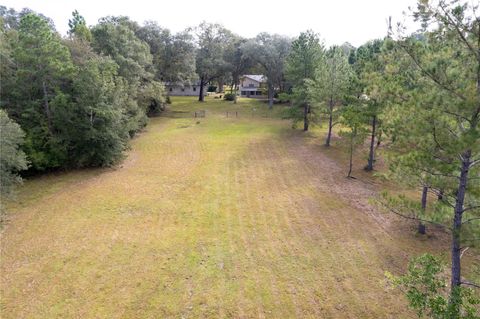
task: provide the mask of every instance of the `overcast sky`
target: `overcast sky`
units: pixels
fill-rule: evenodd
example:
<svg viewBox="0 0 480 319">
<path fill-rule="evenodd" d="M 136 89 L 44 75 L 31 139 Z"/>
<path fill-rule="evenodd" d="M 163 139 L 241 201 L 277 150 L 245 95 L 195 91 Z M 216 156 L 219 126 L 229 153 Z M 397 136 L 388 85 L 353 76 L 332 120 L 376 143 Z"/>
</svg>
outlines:
<svg viewBox="0 0 480 319">
<path fill-rule="evenodd" d="M 65 35 L 68 28 L 68 20 L 71 16 L 71 12 L 76 9 L 85 17 L 88 25 L 96 24 L 99 18 L 109 15 L 126 15 L 138 22 L 149 20 L 157 21 L 160 25 L 176 32 L 198 24 L 203 21 L 220 23 L 232 31 L 244 37 L 253 37 L 260 32 L 278 33 L 294 37 L 304 30 L 311 29 L 320 34 L 327 44 L 340 44 L 347 41 L 357 46 L 369 40 L 385 36 L 387 29 L 387 20 L 390 15 L 395 21 L 402 20 L 402 12 L 415 5 L 416 0 L 289 0 L 263 0 L 257 1 L 239 0 L 235 1 L 161 0 L 154 1 L 140 0 L 132 1 L 110 0 L 1 0 L 3 5 L 19 10 L 28 7 L 53 19 L 58 31 Z"/>
</svg>

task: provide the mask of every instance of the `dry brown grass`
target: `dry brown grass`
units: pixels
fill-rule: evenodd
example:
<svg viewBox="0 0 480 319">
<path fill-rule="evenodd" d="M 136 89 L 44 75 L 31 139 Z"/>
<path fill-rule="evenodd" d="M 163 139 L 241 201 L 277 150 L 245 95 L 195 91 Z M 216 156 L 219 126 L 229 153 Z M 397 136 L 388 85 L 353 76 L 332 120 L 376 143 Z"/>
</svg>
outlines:
<svg viewBox="0 0 480 319">
<path fill-rule="evenodd" d="M 46 176 L 28 181 L 20 191 L 18 202 L 9 206 L 9 221 L 2 233 L 1 284 L 1 318 L 371 318 L 412 318 L 401 293 L 389 287 L 384 278 L 384 271 L 397 273 L 403 270 L 410 256 L 425 251 L 438 251 L 446 246 L 435 237 L 421 240 L 415 237 L 406 223 L 392 223 L 392 218 L 379 213 L 368 202 L 379 186 L 361 179 L 351 180 L 344 178 L 344 168 L 311 137 L 290 129 L 289 123 L 278 119 L 261 117 L 265 105 L 243 100 L 236 106 L 225 102 L 212 100 L 200 106 L 191 99 L 174 99 L 173 110 L 190 112 L 195 109 L 208 109 L 206 119 L 177 118 L 171 111 L 166 117 L 153 119 L 144 133 L 133 141 L 128 159 L 118 168 L 79 171 Z M 240 118 L 224 118 L 226 109 L 240 111 Z"/>
</svg>

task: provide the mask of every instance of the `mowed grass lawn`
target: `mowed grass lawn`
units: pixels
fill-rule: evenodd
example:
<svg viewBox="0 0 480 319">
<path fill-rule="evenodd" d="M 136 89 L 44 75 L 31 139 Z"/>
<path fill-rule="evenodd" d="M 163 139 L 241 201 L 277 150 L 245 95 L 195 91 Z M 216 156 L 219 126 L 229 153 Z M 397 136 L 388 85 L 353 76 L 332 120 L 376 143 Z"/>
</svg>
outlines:
<svg viewBox="0 0 480 319">
<path fill-rule="evenodd" d="M 9 205 L 7 222 L 2 231 L 1 254 L 1 318 L 394 318 L 412 318 L 402 294 L 389 286 L 385 279 L 385 271 L 399 273 L 404 270 L 409 257 L 424 251 L 436 251 L 446 247 L 440 235 L 424 239 L 417 238 L 407 224 L 393 222 L 392 218 L 375 210 L 368 202 L 378 190 L 378 185 L 363 179 L 349 180 L 345 178 L 346 167 L 325 150 L 316 134 L 292 130 L 289 122 L 279 118 L 280 109 L 268 112 L 264 103 L 242 98 L 237 105 L 211 98 L 201 105 L 192 98 L 175 98 L 166 115 L 152 119 L 145 131 L 132 141 L 128 157 L 115 169 L 95 169 L 53 174 L 31 179 L 19 191 L 17 202 Z M 207 109 L 207 118 L 192 119 L 192 110 Z"/>
</svg>

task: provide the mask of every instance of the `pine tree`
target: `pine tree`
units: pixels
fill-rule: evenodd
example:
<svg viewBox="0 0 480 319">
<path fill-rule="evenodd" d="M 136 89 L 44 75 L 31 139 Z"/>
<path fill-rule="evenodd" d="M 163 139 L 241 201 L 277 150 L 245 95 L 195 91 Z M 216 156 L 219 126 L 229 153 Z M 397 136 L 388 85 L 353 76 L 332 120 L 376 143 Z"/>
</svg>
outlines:
<svg viewBox="0 0 480 319">
<path fill-rule="evenodd" d="M 315 78 L 307 82 L 308 88 L 308 97 L 312 104 L 319 106 L 328 117 L 328 130 L 325 145 L 330 146 L 331 139 L 333 128 L 338 122 L 338 114 L 337 110 L 343 103 L 350 87 L 350 80 L 352 75 L 351 66 L 349 65 L 347 57 L 339 47 L 333 46 L 327 52 L 325 58 L 321 60 L 315 71 Z"/>
<path fill-rule="evenodd" d="M 286 78 L 293 87 L 292 97 L 293 107 L 290 117 L 293 119 L 294 123 L 303 119 L 303 127 L 304 131 L 308 131 L 312 112 L 311 103 L 308 97 L 308 81 L 312 81 L 315 77 L 315 71 L 318 65 L 320 65 L 323 58 L 324 50 L 323 45 L 320 40 L 318 35 L 311 31 L 301 32 L 299 37 L 292 42 L 291 49 L 286 61 Z M 300 115 L 299 107 L 303 110 Z"/>
<path fill-rule="evenodd" d="M 472 6 L 469 2 L 437 0 L 439 1 L 420 1 L 414 15 L 422 25 L 421 33 L 411 36 L 404 36 L 400 32 L 397 43 L 399 50 L 399 61 L 408 60 L 414 71 L 409 74 L 412 85 L 403 85 L 400 91 L 401 99 L 393 113 L 400 123 L 391 133 L 403 148 L 403 156 L 406 162 L 417 170 L 422 170 L 431 190 L 443 193 L 442 204 L 450 210 L 444 221 L 451 232 L 451 255 L 450 306 L 452 310 L 450 318 L 460 318 L 462 287 L 472 284 L 461 275 L 461 255 L 463 250 L 474 243 L 473 238 L 478 238 L 480 215 L 480 133 L 479 129 L 480 117 L 480 45 L 479 19 L 475 14 L 477 8 Z M 399 73 L 405 69 L 398 67 Z"/>
</svg>

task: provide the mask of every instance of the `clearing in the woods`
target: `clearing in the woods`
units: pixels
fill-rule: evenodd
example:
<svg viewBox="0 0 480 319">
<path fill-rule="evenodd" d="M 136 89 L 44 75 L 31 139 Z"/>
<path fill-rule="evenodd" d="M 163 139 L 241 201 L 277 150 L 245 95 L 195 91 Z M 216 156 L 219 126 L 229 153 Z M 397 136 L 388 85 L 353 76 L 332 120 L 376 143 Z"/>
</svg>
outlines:
<svg viewBox="0 0 480 319">
<path fill-rule="evenodd" d="M 292 129 L 289 122 L 279 118 L 280 109 L 268 113 L 265 103 L 242 98 L 237 105 L 211 98 L 201 105 L 192 98 L 173 98 L 173 104 L 163 116 L 152 119 L 145 131 L 132 141 L 128 157 L 115 169 L 95 169 L 52 174 L 31 179 L 21 188 L 16 202 L 9 205 L 7 222 L 2 231 L 1 280 L 1 318 L 293 318 L 411 318 L 402 293 L 390 287 L 385 278 L 385 271 L 396 273 L 404 271 L 409 257 L 424 251 L 449 251 L 440 233 L 419 239 L 409 224 L 377 211 L 369 200 L 381 189 L 377 181 L 360 172 L 365 159 L 359 158 L 355 172 L 360 179 L 345 179 L 346 164 L 337 157 L 336 146 L 328 150 L 322 146 L 323 132 L 306 133 Z M 193 111 L 206 109 L 206 118 L 192 118 Z"/>
</svg>

